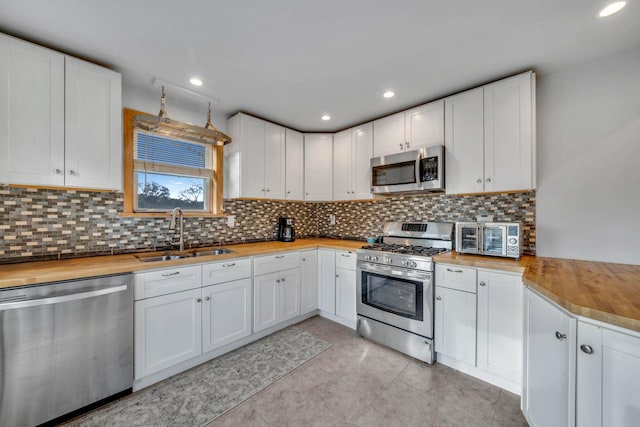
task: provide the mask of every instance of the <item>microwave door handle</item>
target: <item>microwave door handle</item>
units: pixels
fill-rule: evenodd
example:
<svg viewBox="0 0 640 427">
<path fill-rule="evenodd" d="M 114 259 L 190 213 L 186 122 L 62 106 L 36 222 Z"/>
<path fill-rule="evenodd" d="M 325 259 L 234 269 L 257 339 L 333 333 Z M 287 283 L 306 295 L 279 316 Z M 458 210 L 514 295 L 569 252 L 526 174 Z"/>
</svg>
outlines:
<svg viewBox="0 0 640 427">
<path fill-rule="evenodd" d="M 422 159 L 421 151 L 418 151 L 416 157 L 414 170 L 415 174 L 415 182 L 417 189 L 422 189 L 421 172 L 421 157 Z"/>
<path fill-rule="evenodd" d="M 506 250 L 507 252 L 507 228 L 509 227 L 504 226 L 502 227 L 501 228 L 502 233 L 501 250 L 502 256 L 506 256 L 507 255 Z"/>
<path fill-rule="evenodd" d="M 478 224 L 477 229 L 477 234 L 478 238 L 477 238 L 476 242 L 478 246 L 477 249 L 477 253 L 480 254 L 484 252 L 484 235 L 485 231 L 484 226 Z"/>
</svg>

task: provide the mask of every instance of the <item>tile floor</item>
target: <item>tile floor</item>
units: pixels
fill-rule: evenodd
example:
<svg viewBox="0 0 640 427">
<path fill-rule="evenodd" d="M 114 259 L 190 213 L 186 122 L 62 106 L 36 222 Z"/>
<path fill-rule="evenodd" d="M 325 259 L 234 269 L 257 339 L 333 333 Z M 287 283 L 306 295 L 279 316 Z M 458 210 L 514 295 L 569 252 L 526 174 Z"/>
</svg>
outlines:
<svg viewBox="0 0 640 427">
<path fill-rule="evenodd" d="M 299 367 L 205 427 L 237 426 L 370 426 L 528 426 L 519 408 L 519 397 L 511 393 L 439 364 L 428 365 L 392 350 L 361 338 L 353 330 L 317 316 L 296 325 L 331 343 L 332 347 Z"/>
</svg>

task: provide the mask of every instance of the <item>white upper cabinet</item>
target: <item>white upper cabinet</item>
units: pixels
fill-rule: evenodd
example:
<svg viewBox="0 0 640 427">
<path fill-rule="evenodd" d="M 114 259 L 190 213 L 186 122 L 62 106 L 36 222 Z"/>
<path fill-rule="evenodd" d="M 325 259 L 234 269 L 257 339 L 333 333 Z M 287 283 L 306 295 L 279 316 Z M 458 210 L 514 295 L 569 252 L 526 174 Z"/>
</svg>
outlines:
<svg viewBox="0 0 640 427">
<path fill-rule="evenodd" d="M 439 100 L 395 114 L 374 121 L 374 157 L 410 150 L 422 146 L 444 144 L 444 100 Z"/>
<path fill-rule="evenodd" d="M 334 135 L 333 152 L 333 200 L 343 200 L 368 199 L 372 198 L 370 176 L 370 162 L 373 152 L 373 127 L 371 122 L 339 133 Z"/>
<path fill-rule="evenodd" d="M 535 75 L 531 71 L 456 95 L 445 99 L 446 190 L 448 194 L 458 194 L 505 191 L 526 190 L 535 188 Z"/>
<path fill-rule="evenodd" d="M 333 136 L 330 134 L 306 134 L 304 137 L 304 172 L 305 200 L 310 201 L 331 201 L 333 188 L 332 181 L 332 167 L 333 157 L 332 153 L 333 145 Z"/>
<path fill-rule="evenodd" d="M 285 129 L 285 150 L 286 154 L 285 169 L 285 198 L 288 200 L 304 200 L 304 145 L 302 133 L 289 129 Z"/>
<path fill-rule="evenodd" d="M 285 199 L 285 128 L 239 112 L 228 120 L 229 133 L 232 138 L 232 143 L 225 147 L 225 197 L 236 198 L 262 198 Z"/>
<path fill-rule="evenodd" d="M 64 137 L 64 55 L 60 53 L 0 34 L 0 180 L 5 183 L 62 186 L 65 182 Z"/>
<path fill-rule="evenodd" d="M 65 112 L 65 184 L 72 187 L 107 188 L 117 190 L 122 189 L 123 163 L 121 104 L 121 78 L 120 74 L 96 65 L 74 58 L 66 57 L 65 66 L 66 83 Z"/>
<path fill-rule="evenodd" d="M 93 64 L 29 43 L 8 36 L 0 35 L 0 139 L 0 182 L 41 186 L 62 186 L 117 190 L 122 189 L 122 129 L 121 106 L 121 78 L 119 74 Z"/>
</svg>

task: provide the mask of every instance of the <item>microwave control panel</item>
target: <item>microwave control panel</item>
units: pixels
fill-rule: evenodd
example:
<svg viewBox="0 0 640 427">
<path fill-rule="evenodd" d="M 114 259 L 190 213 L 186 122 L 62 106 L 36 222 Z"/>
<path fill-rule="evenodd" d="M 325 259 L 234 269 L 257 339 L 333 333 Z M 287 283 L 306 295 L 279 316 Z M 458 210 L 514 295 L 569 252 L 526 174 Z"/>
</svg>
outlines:
<svg viewBox="0 0 640 427">
<path fill-rule="evenodd" d="M 519 232 L 519 227 L 515 226 L 508 226 L 507 233 L 507 246 L 506 251 L 508 257 L 514 257 L 518 258 L 520 255 Z"/>
</svg>

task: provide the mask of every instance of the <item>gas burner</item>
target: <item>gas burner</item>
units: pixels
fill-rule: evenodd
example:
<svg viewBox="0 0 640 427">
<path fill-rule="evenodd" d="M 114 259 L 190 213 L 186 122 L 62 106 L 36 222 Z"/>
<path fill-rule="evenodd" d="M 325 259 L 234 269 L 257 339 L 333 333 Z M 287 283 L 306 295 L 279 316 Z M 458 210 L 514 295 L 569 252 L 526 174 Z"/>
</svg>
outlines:
<svg viewBox="0 0 640 427">
<path fill-rule="evenodd" d="M 364 246 L 361 249 L 402 254 L 424 256 L 430 257 L 443 252 L 449 251 L 451 249 L 442 248 L 428 247 L 416 245 L 411 245 L 391 244 L 381 243 L 379 244 Z"/>
</svg>

